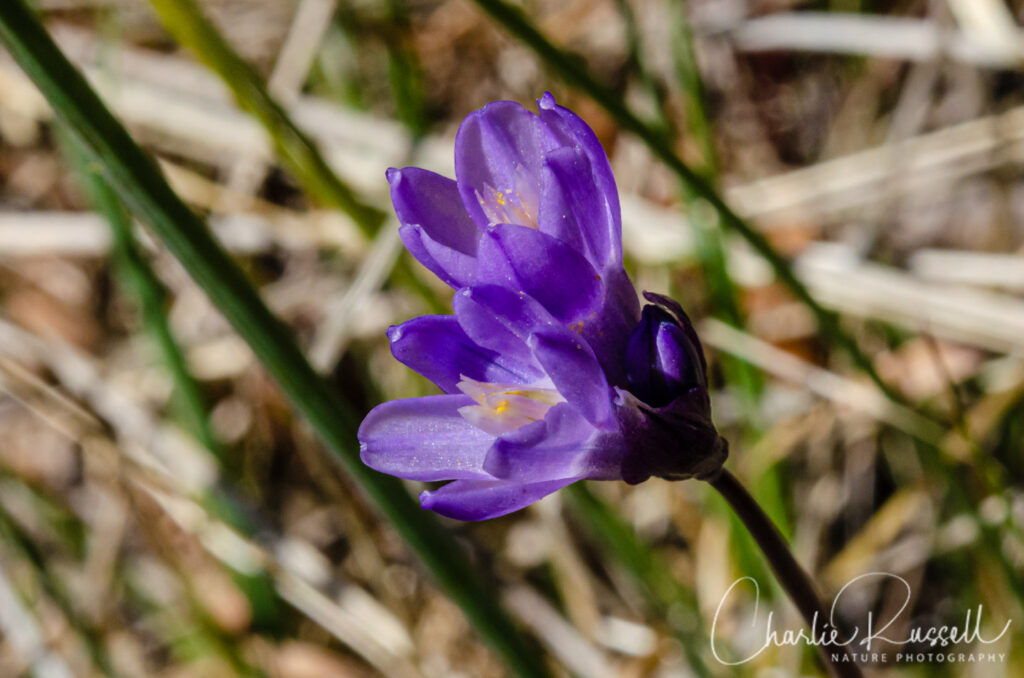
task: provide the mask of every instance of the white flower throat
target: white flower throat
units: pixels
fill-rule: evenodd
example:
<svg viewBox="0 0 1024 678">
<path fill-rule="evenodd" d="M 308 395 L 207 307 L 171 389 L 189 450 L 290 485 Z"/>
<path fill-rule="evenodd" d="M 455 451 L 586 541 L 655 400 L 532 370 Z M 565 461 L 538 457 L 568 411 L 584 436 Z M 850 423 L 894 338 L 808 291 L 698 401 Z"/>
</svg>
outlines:
<svg viewBox="0 0 1024 678">
<path fill-rule="evenodd" d="M 496 436 L 510 432 L 534 421 L 542 420 L 552 406 L 566 400 L 555 388 L 516 384 L 480 382 L 461 375 L 461 380 L 457 385 L 458 389 L 475 400 L 479 404 L 462 407 L 458 411 L 462 417 L 481 430 Z"/>
<path fill-rule="evenodd" d="M 486 183 L 484 185 L 484 195 L 477 189 L 476 196 L 490 224 L 517 224 L 538 230 L 539 196 L 539 186 L 525 177 L 517 177 L 514 190 L 505 191 L 499 190 Z"/>
</svg>

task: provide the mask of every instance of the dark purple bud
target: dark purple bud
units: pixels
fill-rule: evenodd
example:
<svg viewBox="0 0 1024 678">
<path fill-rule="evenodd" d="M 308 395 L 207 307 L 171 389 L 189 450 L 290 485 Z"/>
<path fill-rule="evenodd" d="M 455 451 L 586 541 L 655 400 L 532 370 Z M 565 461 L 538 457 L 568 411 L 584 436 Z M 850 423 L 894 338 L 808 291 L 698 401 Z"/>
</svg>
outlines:
<svg viewBox="0 0 1024 678">
<path fill-rule="evenodd" d="M 694 388 L 706 388 L 705 368 L 700 346 L 687 319 L 682 320 L 661 306 L 651 304 L 643 308 L 641 320 L 630 336 L 626 351 L 626 368 L 630 389 L 640 400 L 654 407 L 661 407 L 684 395 Z"/>
<path fill-rule="evenodd" d="M 623 459 L 622 478 L 630 483 L 641 482 L 653 475 L 674 480 L 690 477 L 707 478 L 716 475 L 727 455 L 727 444 L 718 434 L 712 421 L 706 374 L 706 364 L 699 340 L 687 316 L 678 303 L 667 297 L 645 292 L 644 297 L 653 303 L 644 307 L 640 321 L 629 338 L 626 351 L 626 370 L 631 392 L 640 402 L 638 409 L 621 409 L 623 425 L 631 444 L 630 453 Z"/>
</svg>

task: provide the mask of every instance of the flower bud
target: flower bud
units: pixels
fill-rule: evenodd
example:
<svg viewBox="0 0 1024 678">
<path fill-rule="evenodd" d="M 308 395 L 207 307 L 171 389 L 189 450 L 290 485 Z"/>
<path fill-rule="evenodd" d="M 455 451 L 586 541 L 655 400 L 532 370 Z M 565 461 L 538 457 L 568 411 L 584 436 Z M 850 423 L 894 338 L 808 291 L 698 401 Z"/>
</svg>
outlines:
<svg viewBox="0 0 1024 678">
<path fill-rule="evenodd" d="M 727 456 L 727 445 L 717 432 L 712 420 L 706 373 L 706 364 L 699 340 L 687 316 L 678 303 L 667 297 L 645 292 L 644 297 L 653 304 L 643 308 L 640 322 L 630 335 L 625 354 L 626 372 L 635 407 L 628 407 L 625 400 L 619 410 L 631 449 L 622 464 L 623 479 L 630 483 L 640 482 L 652 476 L 673 479 L 714 477 Z"/>
<path fill-rule="evenodd" d="M 692 388 L 707 386 L 702 363 L 698 355 L 700 347 L 694 345 L 676 319 L 665 309 L 656 305 L 648 305 L 643 308 L 641 320 L 630 336 L 626 351 L 626 372 L 631 392 L 651 407 L 661 407 L 684 395 Z"/>
</svg>

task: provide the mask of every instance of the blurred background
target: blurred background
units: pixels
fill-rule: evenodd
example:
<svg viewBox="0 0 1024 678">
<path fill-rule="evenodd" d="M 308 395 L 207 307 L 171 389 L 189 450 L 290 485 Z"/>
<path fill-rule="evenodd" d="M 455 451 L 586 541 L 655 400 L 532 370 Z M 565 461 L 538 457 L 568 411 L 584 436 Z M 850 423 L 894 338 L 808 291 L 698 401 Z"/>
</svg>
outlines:
<svg viewBox="0 0 1024 678">
<path fill-rule="evenodd" d="M 856 576 L 882 570 L 910 584 L 909 601 L 886 635 L 903 639 L 912 627 L 963 623 L 965 612 L 984 606 L 981 634 L 998 642 L 961 644 L 957 652 L 1006 655 L 996 662 L 893 661 L 873 669 L 878 675 L 1024 676 L 1024 361 L 1024 65 L 1023 2 L 995 0 L 819 0 L 528 0 L 521 5 L 530 22 L 630 108 L 790 261 L 793 274 L 862 347 L 890 394 L 865 375 L 746 242 L 723 231 L 716 213 L 601 105 L 560 78 L 556 66 L 469 0 L 205 0 L 196 6 L 164 0 L 35 0 L 54 38 L 139 141 L 156 156 L 176 192 L 205 217 L 309 355 L 361 413 L 384 399 L 430 394 L 435 388 L 390 357 L 384 329 L 413 316 L 450 309 L 450 292 L 401 250 L 383 170 L 413 164 L 452 175 L 452 138 L 463 116 L 494 98 L 532 103 L 546 89 L 592 125 L 612 160 L 622 197 L 627 267 L 638 288 L 674 294 L 698 323 L 711 363 L 716 421 L 733 445 L 729 467 L 750 486 L 829 599 Z M 132 224 L 66 142 L 41 95 L 5 51 L 0 56 L 0 676 L 480 677 L 506 675 L 459 611 L 334 464 L 240 339 L 166 249 Z M 759 605 L 749 585 L 732 592 L 717 619 L 713 642 L 721 659 L 748 657 L 761 645 L 769 611 L 781 629 L 803 626 L 726 504 L 701 484 L 654 481 L 633 488 L 617 482 L 576 486 L 517 514 L 480 524 L 446 523 L 514 617 L 544 647 L 557 673 L 588 678 L 823 675 L 812 648 L 770 648 L 742 666 L 725 666 L 711 653 L 712 620 L 732 581 L 748 574 L 761 584 Z M 289 133 L 259 106 L 234 55 L 251 64 L 296 127 L 310 135 L 345 190 L 326 200 L 287 156 Z M 908 594 L 899 580 L 864 580 L 838 610 L 850 624 L 896 615 Z M 196 31 L 198 8 L 218 32 Z M 914 644 L 890 652 L 935 650 Z"/>
</svg>

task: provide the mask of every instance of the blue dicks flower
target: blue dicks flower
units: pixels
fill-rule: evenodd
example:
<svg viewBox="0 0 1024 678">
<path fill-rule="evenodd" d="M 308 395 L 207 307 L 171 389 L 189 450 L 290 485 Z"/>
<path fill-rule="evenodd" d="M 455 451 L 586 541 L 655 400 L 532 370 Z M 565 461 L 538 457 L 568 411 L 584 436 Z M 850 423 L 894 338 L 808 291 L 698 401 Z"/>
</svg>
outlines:
<svg viewBox="0 0 1024 678">
<path fill-rule="evenodd" d="M 522 291 L 537 300 L 556 320 L 585 338 L 603 363 L 619 365 L 625 338 L 639 317 L 636 294 L 622 267 L 620 205 L 608 159 L 593 132 L 580 118 L 546 94 L 538 101 L 538 115 L 511 101 L 495 101 L 465 118 L 455 140 L 455 181 L 420 168 L 391 169 L 387 175 L 404 245 L 418 261 L 455 289 L 492 283 Z M 614 370 L 610 375 L 617 385 L 624 385 L 624 373 Z"/>
<path fill-rule="evenodd" d="M 509 513 L 582 478 L 639 482 L 653 475 L 677 478 L 714 473 L 726 452 L 711 423 L 703 354 L 689 321 L 675 302 L 652 294 L 642 316 L 636 294 L 622 266 L 621 227 L 618 197 L 608 160 L 593 133 L 580 118 L 545 94 L 535 115 L 513 102 L 494 102 L 467 117 L 456 136 L 456 181 L 415 167 L 387 172 L 404 244 L 419 261 L 455 289 L 452 316 L 420 316 L 388 330 L 393 356 L 435 383 L 445 394 L 383 403 L 370 412 L 359 429 L 362 461 L 381 472 L 419 481 L 453 480 L 438 490 L 421 494 L 422 506 L 457 519 L 480 520 Z"/>
</svg>

